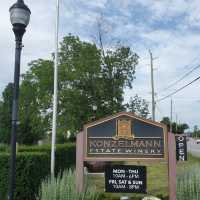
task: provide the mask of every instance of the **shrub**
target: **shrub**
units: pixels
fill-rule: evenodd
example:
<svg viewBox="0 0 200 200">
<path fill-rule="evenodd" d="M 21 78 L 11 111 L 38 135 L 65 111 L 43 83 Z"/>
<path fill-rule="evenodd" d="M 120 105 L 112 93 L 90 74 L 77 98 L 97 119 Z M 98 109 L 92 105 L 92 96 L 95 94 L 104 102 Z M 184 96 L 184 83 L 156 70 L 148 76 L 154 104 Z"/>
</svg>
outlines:
<svg viewBox="0 0 200 200">
<path fill-rule="evenodd" d="M 0 153 L 0 199 L 6 199 L 7 192 L 8 182 L 8 175 L 9 171 L 8 173 L 9 167 L 9 155 L 5 153 Z"/>
<path fill-rule="evenodd" d="M 8 146 L 4 144 L 0 144 L 0 152 L 7 152 L 8 150 Z"/>
<path fill-rule="evenodd" d="M 188 199 L 195 200 L 199 200 L 200 198 L 200 167 L 199 165 L 195 165 L 187 169 L 184 173 L 179 175 L 177 179 L 177 200 L 190 200 Z"/>
<path fill-rule="evenodd" d="M 42 183 L 40 195 L 41 196 L 37 199 L 44 200 L 97 200 L 99 195 L 98 194 L 96 191 L 97 190 L 93 187 L 86 186 L 85 189 L 86 190 L 82 193 L 78 193 L 76 192 L 75 177 L 75 173 L 70 170 L 64 172 L 62 177 L 60 176 L 57 177 L 57 179 L 51 179 L 49 178 Z"/>
<path fill-rule="evenodd" d="M 16 166 L 16 172 L 17 170 L 16 179 L 16 191 L 15 195 L 16 199 L 14 200 L 35 200 L 39 190 L 40 185 L 43 179 L 47 177 L 50 173 L 50 165 L 51 145 L 44 145 L 42 146 L 19 146 L 17 155 Z M 75 144 L 66 144 L 62 145 L 56 145 L 56 168 L 55 170 L 57 175 L 60 171 L 62 173 L 66 169 L 75 166 L 75 153 L 76 151 Z M 0 199 L 6 199 L 8 183 L 9 163 L 9 159 L 10 157 L 8 153 L 4 152 L 0 152 Z"/>
<path fill-rule="evenodd" d="M 66 144 L 60 144 L 56 145 L 56 149 L 55 156 L 56 160 L 55 161 L 55 171 L 56 175 L 61 172 L 62 172 L 67 168 L 69 168 L 75 166 L 76 158 L 76 147 L 75 143 L 68 143 Z M 48 153 L 49 157 L 51 154 L 51 145 L 47 144 L 49 145 L 35 146 L 20 146 L 18 150 L 18 152 L 44 152 Z"/>
<path fill-rule="evenodd" d="M 50 167 L 49 165 L 50 161 L 50 157 L 45 153 L 21 153 L 17 155 L 16 162 L 16 183 L 15 200 L 31 200 L 36 198 L 36 194 L 38 194 L 39 186 L 41 182 L 41 180 L 45 178 L 49 173 Z M 0 154 L 0 199 L 6 199 L 8 187 L 8 179 L 9 161 L 10 157 L 9 154 L 3 153 L 5 154 Z"/>
</svg>

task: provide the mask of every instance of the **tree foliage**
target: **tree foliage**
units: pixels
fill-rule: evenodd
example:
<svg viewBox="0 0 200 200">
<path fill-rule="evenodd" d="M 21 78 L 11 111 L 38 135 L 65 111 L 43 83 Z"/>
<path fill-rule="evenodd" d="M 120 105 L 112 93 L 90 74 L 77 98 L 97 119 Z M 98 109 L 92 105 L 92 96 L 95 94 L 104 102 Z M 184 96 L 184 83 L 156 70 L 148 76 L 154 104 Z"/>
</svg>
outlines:
<svg viewBox="0 0 200 200">
<path fill-rule="evenodd" d="M 58 110 L 57 131 L 58 139 L 62 140 L 70 133 L 75 134 L 82 129 L 84 124 L 92 120 L 100 118 L 118 112 L 128 110 L 137 114 L 143 117 L 147 117 L 148 113 L 148 105 L 146 101 L 137 96 L 131 99 L 129 105 L 123 103 L 124 99 L 123 97 L 125 87 L 132 88 L 133 81 L 135 77 L 135 69 L 138 62 L 138 56 L 129 47 L 121 46 L 111 49 L 104 50 L 91 43 L 82 41 L 77 37 L 68 34 L 60 44 L 59 54 L 58 77 Z M 43 138 L 44 134 L 51 131 L 52 108 L 53 88 L 53 61 L 40 59 L 29 63 L 29 69 L 22 77 L 22 82 L 20 86 L 20 122 L 18 138 L 18 143 L 30 144 L 35 143 L 41 138 Z M 4 106 L 0 106 L 0 110 Z"/>
<path fill-rule="evenodd" d="M 196 124 L 193 128 L 192 137 L 196 138 L 200 138 L 200 131 L 197 125 Z"/>
<path fill-rule="evenodd" d="M 11 120 L 12 108 L 13 90 L 13 84 L 11 83 L 9 83 L 4 90 L 2 96 L 2 101 L 0 101 L 0 143 L 8 143 L 10 142 L 11 128 Z"/>
<path fill-rule="evenodd" d="M 135 95 L 132 99 L 132 96 L 128 104 L 127 103 L 127 107 L 128 111 L 132 112 L 139 116 L 143 118 L 147 118 L 149 113 L 148 106 L 148 102 L 144 99 L 143 99 L 137 95 Z"/>
<path fill-rule="evenodd" d="M 107 51 L 103 53 L 95 44 L 80 41 L 79 37 L 69 36 L 65 37 L 61 44 L 60 53 L 59 88 L 59 102 L 60 124 L 65 130 L 69 128 L 73 131 L 77 131 L 81 129 L 84 123 L 88 123 L 94 115 L 98 118 L 124 110 L 126 108 L 123 104 L 123 91 L 126 86 L 131 87 L 134 78 L 135 68 L 137 64 L 138 56 L 127 47 L 120 47 L 116 49 Z M 98 107 L 96 111 L 92 110 L 94 106 Z"/>
<path fill-rule="evenodd" d="M 44 134 L 49 130 L 51 115 L 51 102 L 53 91 L 53 62 L 48 60 L 43 60 L 39 59 L 39 60 L 31 62 L 29 65 L 29 69 L 27 73 L 22 76 L 22 83 L 20 87 L 20 123 L 18 137 L 18 142 L 25 144 L 31 144 L 36 143 L 39 139 L 43 138 Z"/>
<path fill-rule="evenodd" d="M 176 134 L 180 134 L 184 133 L 185 130 L 189 128 L 188 124 L 184 123 L 183 124 L 179 124 L 175 122 L 172 122 L 172 132 Z M 161 123 L 165 124 L 166 126 L 167 124 L 167 128 L 169 132 L 170 130 L 170 125 L 171 123 L 169 117 L 163 117 L 163 120 L 162 118 Z"/>
</svg>

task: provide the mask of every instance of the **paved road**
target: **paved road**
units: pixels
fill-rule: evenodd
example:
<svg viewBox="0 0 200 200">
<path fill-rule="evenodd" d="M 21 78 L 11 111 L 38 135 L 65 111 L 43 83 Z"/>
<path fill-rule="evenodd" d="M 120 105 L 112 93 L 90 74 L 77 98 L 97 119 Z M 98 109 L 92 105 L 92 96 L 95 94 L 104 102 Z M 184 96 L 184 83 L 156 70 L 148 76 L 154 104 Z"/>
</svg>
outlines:
<svg viewBox="0 0 200 200">
<path fill-rule="evenodd" d="M 189 152 L 193 155 L 199 157 L 200 157 L 200 143 L 198 144 L 197 145 L 196 140 L 192 139 L 189 139 L 188 143 L 187 144 L 188 152 Z"/>
</svg>

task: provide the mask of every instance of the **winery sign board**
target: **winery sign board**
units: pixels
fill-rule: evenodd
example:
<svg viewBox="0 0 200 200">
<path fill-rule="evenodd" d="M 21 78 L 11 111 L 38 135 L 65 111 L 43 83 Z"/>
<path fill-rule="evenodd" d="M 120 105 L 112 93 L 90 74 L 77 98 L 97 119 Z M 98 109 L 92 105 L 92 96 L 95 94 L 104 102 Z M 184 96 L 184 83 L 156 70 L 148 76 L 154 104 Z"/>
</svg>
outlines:
<svg viewBox="0 0 200 200">
<path fill-rule="evenodd" d="M 86 125 L 85 124 L 84 131 L 84 142 L 85 140 L 84 149 L 84 154 L 85 160 L 104 160 L 148 160 L 146 159 L 155 160 L 167 160 L 167 136 L 166 129 L 165 125 L 149 120 L 143 119 L 136 116 L 131 113 L 119 113 L 115 115 Z"/>
</svg>

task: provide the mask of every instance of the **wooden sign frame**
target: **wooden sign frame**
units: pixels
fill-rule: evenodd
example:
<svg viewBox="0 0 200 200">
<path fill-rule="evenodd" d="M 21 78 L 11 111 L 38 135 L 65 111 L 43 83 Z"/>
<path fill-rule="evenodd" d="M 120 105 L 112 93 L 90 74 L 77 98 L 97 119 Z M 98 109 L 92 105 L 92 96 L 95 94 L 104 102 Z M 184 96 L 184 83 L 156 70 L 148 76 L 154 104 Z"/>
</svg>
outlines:
<svg viewBox="0 0 200 200">
<path fill-rule="evenodd" d="M 76 147 L 76 187 L 78 192 L 79 192 L 83 191 L 84 185 L 84 161 L 95 161 L 93 162 L 102 161 L 131 161 L 129 160 L 136 161 L 155 162 L 159 162 L 166 161 L 168 165 L 168 172 L 169 194 L 169 200 L 176 200 L 176 158 L 175 139 L 174 134 L 170 133 L 167 133 L 167 129 L 165 125 L 149 120 L 143 119 L 132 114 L 133 113 L 127 113 L 123 112 L 112 116 L 93 122 L 84 126 L 84 131 L 79 133 L 77 136 Z M 152 124 L 163 128 L 165 135 L 164 141 L 165 141 L 165 155 L 163 159 L 148 158 L 142 159 L 134 158 L 130 158 L 128 159 L 124 157 L 118 158 L 114 158 L 102 157 L 98 158 L 94 157 L 88 157 L 86 151 L 87 144 L 86 139 L 87 139 L 86 134 L 86 129 L 97 124 L 100 124 L 104 122 L 124 115 L 138 119 L 146 123 Z"/>
<path fill-rule="evenodd" d="M 96 161 L 138 161 L 154 160 L 161 161 L 167 161 L 168 158 L 166 157 L 168 156 L 167 151 L 167 139 L 168 141 L 167 134 L 167 129 L 165 125 L 160 123 L 154 122 L 154 121 L 141 118 L 131 113 L 124 112 L 120 112 L 120 113 L 114 115 L 91 123 L 85 125 L 84 128 L 84 142 L 85 140 L 84 147 L 84 156 L 85 161 L 92 161 L 94 160 L 93 158 L 88 156 L 86 150 L 87 152 L 87 132 L 88 128 L 94 127 L 101 124 L 105 123 L 114 119 L 116 119 L 123 116 L 124 117 L 128 117 L 133 120 L 135 119 L 139 121 L 146 123 L 144 124 L 149 124 L 163 129 L 163 131 L 164 137 L 163 135 L 164 143 L 164 158 L 153 158 L 149 156 L 147 158 L 139 157 L 133 158 L 135 157 L 129 157 L 128 159 L 128 156 L 124 155 L 121 157 L 115 157 L 117 158 L 112 157 L 112 155 L 109 157 L 104 157 L 102 154 L 102 157 L 95 157 L 95 162 Z M 102 153 L 96 153 L 99 155 Z M 134 138 L 135 139 L 137 139 L 137 137 Z M 138 137 L 139 138 L 141 138 L 142 137 Z M 116 129 L 117 131 L 117 126 Z M 148 137 L 151 138 L 153 137 Z"/>
</svg>

